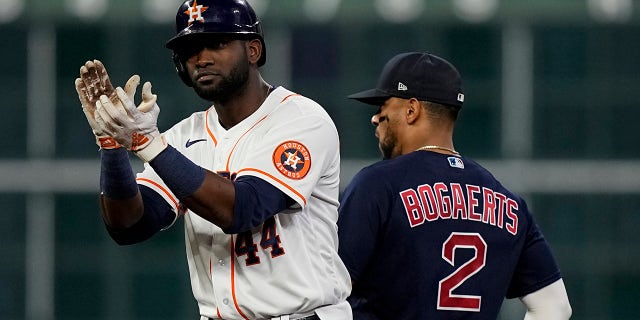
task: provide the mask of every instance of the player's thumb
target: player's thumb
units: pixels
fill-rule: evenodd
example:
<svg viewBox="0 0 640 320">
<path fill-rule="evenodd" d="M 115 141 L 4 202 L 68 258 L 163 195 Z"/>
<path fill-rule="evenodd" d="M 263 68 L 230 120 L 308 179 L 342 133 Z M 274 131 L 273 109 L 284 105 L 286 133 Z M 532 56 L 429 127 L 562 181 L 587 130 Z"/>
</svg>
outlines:
<svg viewBox="0 0 640 320">
<path fill-rule="evenodd" d="M 129 78 L 125 85 L 124 90 L 126 94 L 132 102 L 133 100 L 134 102 L 134 97 L 138 86 L 140 82 L 140 78 L 139 75 L 134 75 Z"/>
<path fill-rule="evenodd" d="M 152 86 L 150 82 L 145 82 L 142 89 L 142 103 L 138 106 L 138 110 L 142 112 L 147 112 L 152 109 L 152 108 L 156 103 L 157 99 L 157 95 L 153 94 L 151 90 Z"/>
</svg>

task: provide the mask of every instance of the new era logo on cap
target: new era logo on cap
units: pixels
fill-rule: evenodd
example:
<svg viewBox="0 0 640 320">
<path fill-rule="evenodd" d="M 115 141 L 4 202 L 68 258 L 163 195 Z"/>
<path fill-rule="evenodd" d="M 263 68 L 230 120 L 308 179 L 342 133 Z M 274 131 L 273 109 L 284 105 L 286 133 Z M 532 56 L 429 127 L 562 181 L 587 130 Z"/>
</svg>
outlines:
<svg viewBox="0 0 640 320">
<path fill-rule="evenodd" d="M 427 101 L 461 108 L 464 100 L 461 77 L 456 68 L 449 61 L 427 52 L 407 52 L 396 55 L 386 63 L 379 77 L 375 88 L 352 94 L 347 97 L 366 103 L 380 106 L 388 99 L 392 97 L 407 99 L 415 98 L 420 101 Z"/>
</svg>

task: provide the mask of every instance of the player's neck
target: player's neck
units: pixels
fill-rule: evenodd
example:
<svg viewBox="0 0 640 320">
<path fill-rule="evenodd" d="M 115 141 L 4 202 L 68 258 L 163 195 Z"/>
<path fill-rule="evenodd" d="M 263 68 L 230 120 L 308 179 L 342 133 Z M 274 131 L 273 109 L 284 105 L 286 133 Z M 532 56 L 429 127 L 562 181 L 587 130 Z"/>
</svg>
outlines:
<svg viewBox="0 0 640 320">
<path fill-rule="evenodd" d="M 450 150 L 455 150 L 453 140 L 453 134 L 452 129 L 448 126 L 434 126 L 433 124 L 425 123 L 407 127 L 397 133 L 400 144 L 402 147 L 401 154 L 408 154 L 426 146 L 431 146 L 425 149 L 434 152 L 453 154 L 457 153 Z"/>
<path fill-rule="evenodd" d="M 244 120 L 256 111 L 263 103 L 271 91 L 273 87 L 266 83 L 258 74 L 258 77 L 253 77 L 255 81 L 250 81 L 242 94 L 237 96 L 232 100 L 222 103 L 214 103 L 214 106 L 218 115 L 220 123 L 225 129 L 229 129 Z"/>
</svg>

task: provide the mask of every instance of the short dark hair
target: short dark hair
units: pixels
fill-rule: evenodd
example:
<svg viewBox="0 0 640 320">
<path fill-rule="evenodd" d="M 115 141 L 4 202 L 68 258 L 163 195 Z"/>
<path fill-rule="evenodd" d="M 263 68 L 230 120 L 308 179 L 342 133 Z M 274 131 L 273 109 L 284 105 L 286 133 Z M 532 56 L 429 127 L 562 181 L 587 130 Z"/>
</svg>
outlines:
<svg viewBox="0 0 640 320">
<path fill-rule="evenodd" d="M 420 101 L 422 106 L 426 109 L 429 115 L 435 118 L 446 118 L 452 121 L 456 121 L 459 112 L 461 108 L 454 106 L 448 105 L 427 101 Z"/>
</svg>

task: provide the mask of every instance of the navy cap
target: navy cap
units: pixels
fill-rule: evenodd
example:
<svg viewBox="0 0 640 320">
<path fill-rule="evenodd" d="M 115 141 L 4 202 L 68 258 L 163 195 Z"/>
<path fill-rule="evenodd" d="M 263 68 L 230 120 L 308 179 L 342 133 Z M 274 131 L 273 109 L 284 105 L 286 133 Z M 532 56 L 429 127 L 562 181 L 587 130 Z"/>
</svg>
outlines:
<svg viewBox="0 0 640 320">
<path fill-rule="evenodd" d="M 444 59 L 430 53 L 414 52 L 397 54 L 386 63 L 378 80 L 376 88 L 349 95 L 348 98 L 374 105 L 382 105 L 389 97 L 397 97 L 406 99 L 415 98 L 421 101 L 427 101 L 461 108 L 464 100 L 460 74 L 453 65 Z"/>
</svg>

